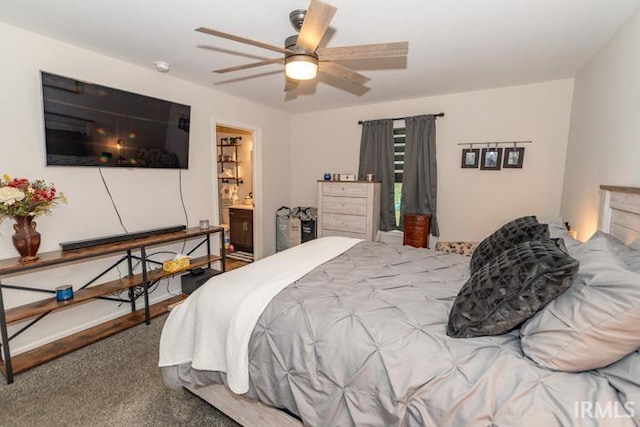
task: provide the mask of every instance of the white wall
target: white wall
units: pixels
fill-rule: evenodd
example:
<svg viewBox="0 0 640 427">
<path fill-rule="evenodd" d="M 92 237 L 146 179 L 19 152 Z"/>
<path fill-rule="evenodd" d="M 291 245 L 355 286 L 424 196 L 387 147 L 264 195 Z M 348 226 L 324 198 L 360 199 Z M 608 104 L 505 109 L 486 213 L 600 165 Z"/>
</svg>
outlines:
<svg viewBox="0 0 640 427">
<path fill-rule="evenodd" d="M 190 169 L 182 171 L 182 188 L 190 226 L 197 226 L 199 219 L 210 218 L 215 224 L 218 216 L 217 183 L 215 176 L 214 123 L 237 124 L 256 130 L 256 144 L 262 144 L 261 188 L 260 203 L 264 213 L 264 223 L 261 227 L 265 254 L 275 253 L 275 233 L 273 215 L 278 207 L 290 203 L 290 136 L 291 118 L 287 114 L 186 82 L 148 68 L 143 68 L 12 27 L 0 23 L 0 51 L 3 55 L 0 77 L 2 92 L 0 99 L 0 172 L 16 177 L 38 178 L 53 182 L 68 196 L 69 202 L 55 209 L 52 216 L 38 218 L 38 229 L 42 234 L 41 251 L 57 250 L 59 242 L 123 233 L 122 229 L 103 185 L 97 168 L 45 167 L 42 106 L 39 69 L 137 93 L 191 105 L 190 150 Z M 105 168 L 103 172 L 127 230 L 132 231 L 185 223 L 185 216 L 181 205 L 178 170 L 134 170 Z M 127 311 L 127 307 L 107 302 L 97 302 L 53 315 L 12 342 L 14 351 L 26 348 L 38 341 L 85 327 L 93 321 Z M 76 283 L 70 279 L 87 280 L 99 272 L 82 264 L 28 277 L 20 276 L 2 281 L 9 283 L 19 283 L 51 289 L 65 283 Z M 11 241 L 12 223 L 9 219 L 0 225 L 0 259 L 17 256 Z M 5 306 L 10 307 L 43 297 L 38 294 L 5 290 Z M 164 299 L 169 291 L 176 291 L 176 284 L 172 282 L 170 288 L 163 283 L 153 295 L 154 300 Z M 96 263 L 96 268 L 108 264 L 107 260 Z"/>
<path fill-rule="evenodd" d="M 441 240 L 480 240 L 501 224 L 519 215 L 534 214 L 545 219 L 559 215 L 573 85 L 573 78 L 545 83 L 399 101 L 366 106 L 297 115 L 293 117 L 292 140 L 293 159 L 292 172 L 292 205 L 316 206 L 316 182 L 325 173 L 357 172 L 361 131 L 357 121 L 444 112 L 446 116 L 437 120 L 438 202 L 438 214 Z M 500 171 L 461 169 L 461 147 L 458 142 L 533 140 L 525 146 L 524 169 L 504 169 Z"/>
<path fill-rule="evenodd" d="M 640 186 L 640 57 L 637 52 L 640 41 L 640 12 L 635 14 L 619 32 L 577 76 L 575 87 L 561 211 L 563 215 L 577 230 L 579 239 L 585 240 L 597 229 L 599 194 L 598 189 L 600 185 Z"/>
</svg>

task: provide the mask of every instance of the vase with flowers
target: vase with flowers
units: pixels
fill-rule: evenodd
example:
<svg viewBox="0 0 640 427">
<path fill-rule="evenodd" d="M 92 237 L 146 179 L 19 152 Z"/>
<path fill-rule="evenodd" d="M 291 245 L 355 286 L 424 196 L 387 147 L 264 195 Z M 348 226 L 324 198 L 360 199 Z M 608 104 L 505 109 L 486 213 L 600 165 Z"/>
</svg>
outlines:
<svg viewBox="0 0 640 427">
<path fill-rule="evenodd" d="M 21 262 L 28 262 L 37 259 L 37 254 L 40 244 L 40 234 L 36 229 L 36 222 L 32 220 L 37 216 L 50 213 L 53 207 L 60 203 L 66 203 L 66 198 L 64 194 L 57 191 L 54 185 L 41 180 L 30 180 L 23 178 L 12 178 L 5 174 L 0 181 L 0 223 L 6 218 L 12 218 L 16 222 L 13 226 L 15 232 L 12 237 L 14 245 L 21 257 Z"/>
</svg>

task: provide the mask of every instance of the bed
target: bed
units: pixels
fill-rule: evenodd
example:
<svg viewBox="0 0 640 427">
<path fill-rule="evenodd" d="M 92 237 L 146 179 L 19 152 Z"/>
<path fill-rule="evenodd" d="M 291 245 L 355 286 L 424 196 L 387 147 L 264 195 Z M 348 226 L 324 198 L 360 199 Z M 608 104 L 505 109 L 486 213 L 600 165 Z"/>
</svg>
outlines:
<svg viewBox="0 0 640 427">
<path fill-rule="evenodd" d="M 504 254 L 534 249 L 538 241 L 515 245 L 476 271 L 470 270 L 470 257 L 449 253 L 369 242 L 319 239 L 211 279 L 170 314 L 161 338 L 160 363 L 167 385 L 184 386 L 245 426 L 300 426 L 399 425 L 406 426 L 640 426 L 640 333 L 640 251 L 640 189 L 602 186 L 600 232 L 584 244 L 574 240 L 561 228 L 556 228 L 548 239 L 569 255 L 561 255 L 565 276 L 560 280 L 553 269 L 553 287 L 566 287 L 549 301 L 543 301 L 521 324 L 505 333 L 486 336 L 483 331 L 470 338 L 452 337 L 452 318 L 464 289 L 494 262 L 504 268 Z M 545 293 L 533 292 L 542 298 L 549 298 L 551 285 L 546 284 Z M 528 262 L 531 271 L 539 272 L 539 264 Z"/>
</svg>

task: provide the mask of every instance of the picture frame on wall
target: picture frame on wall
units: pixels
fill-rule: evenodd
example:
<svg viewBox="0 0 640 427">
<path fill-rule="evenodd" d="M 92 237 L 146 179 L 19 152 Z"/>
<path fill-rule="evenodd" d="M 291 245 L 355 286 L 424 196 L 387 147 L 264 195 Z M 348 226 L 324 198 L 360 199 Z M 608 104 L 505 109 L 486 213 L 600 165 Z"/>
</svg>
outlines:
<svg viewBox="0 0 640 427">
<path fill-rule="evenodd" d="M 501 148 L 484 148 L 481 150 L 480 163 L 480 170 L 499 170 L 501 169 L 503 149 Z"/>
<path fill-rule="evenodd" d="M 471 148 L 462 150 L 461 167 L 464 168 L 478 168 L 479 164 L 480 154 L 480 149 L 474 149 Z"/>
<path fill-rule="evenodd" d="M 526 149 L 523 147 L 513 147 L 509 148 L 504 148 L 504 157 L 503 168 L 522 168 L 523 166 L 524 150 Z"/>
</svg>

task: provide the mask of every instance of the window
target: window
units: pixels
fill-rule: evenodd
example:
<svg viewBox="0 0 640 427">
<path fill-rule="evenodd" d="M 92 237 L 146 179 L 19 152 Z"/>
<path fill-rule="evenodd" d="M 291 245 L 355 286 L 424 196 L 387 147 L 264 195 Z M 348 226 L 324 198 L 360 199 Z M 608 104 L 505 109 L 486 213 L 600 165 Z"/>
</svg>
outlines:
<svg viewBox="0 0 640 427">
<path fill-rule="evenodd" d="M 405 127 L 400 128 L 394 128 L 394 202 L 396 222 L 396 226 L 398 226 L 400 222 L 400 208 L 402 185 L 404 163 L 406 131 Z"/>
</svg>

